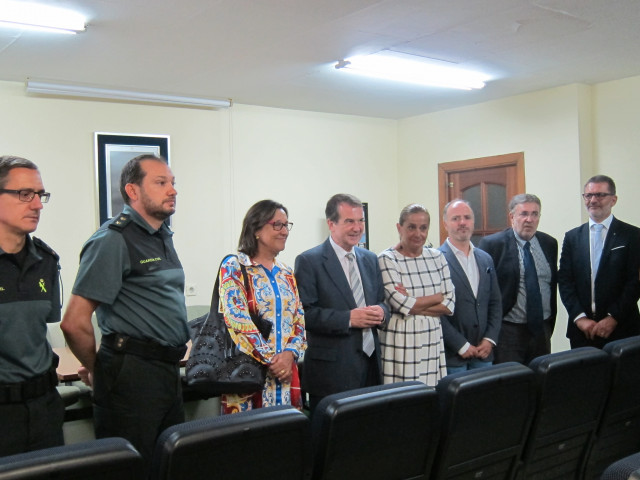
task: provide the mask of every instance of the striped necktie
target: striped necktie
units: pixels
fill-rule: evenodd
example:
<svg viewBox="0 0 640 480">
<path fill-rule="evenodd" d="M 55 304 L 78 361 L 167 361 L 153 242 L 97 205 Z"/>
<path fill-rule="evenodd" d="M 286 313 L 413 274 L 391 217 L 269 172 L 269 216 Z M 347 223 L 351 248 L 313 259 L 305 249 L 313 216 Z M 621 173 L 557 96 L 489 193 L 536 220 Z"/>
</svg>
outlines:
<svg viewBox="0 0 640 480">
<path fill-rule="evenodd" d="M 355 266 L 355 255 L 351 252 L 346 254 L 349 264 L 349 280 L 354 299 L 357 307 L 365 307 L 366 305 L 361 281 Z M 371 356 L 375 349 L 373 334 L 370 328 L 362 329 L 363 345 L 363 351 L 367 356 Z"/>
</svg>

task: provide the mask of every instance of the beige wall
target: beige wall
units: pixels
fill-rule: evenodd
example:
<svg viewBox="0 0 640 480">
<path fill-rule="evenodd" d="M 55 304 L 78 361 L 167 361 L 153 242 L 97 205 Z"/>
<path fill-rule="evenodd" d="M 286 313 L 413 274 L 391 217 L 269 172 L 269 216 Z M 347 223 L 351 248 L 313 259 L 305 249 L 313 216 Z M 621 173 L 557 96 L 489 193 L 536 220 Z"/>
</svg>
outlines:
<svg viewBox="0 0 640 480">
<path fill-rule="evenodd" d="M 597 173 L 609 174 L 617 181 L 620 199 L 614 214 L 630 222 L 638 225 L 638 215 L 632 208 L 640 198 L 637 186 L 640 138 L 637 134 L 640 117 L 640 99 L 636 93 L 640 88 L 640 77 L 593 86 L 571 85 L 472 106 L 405 119 L 399 122 L 398 146 L 399 200 L 400 205 L 413 201 L 422 201 L 432 210 L 435 219 L 438 206 L 437 163 L 523 151 L 525 156 L 526 190 L 540 196 L 543 206 L 540 229 L 556 237 L 561 247 L 565 232 L 585 221 L 586 216 L 580 196 L 584 180 Z M 565 335 L 566 312 L 560 303 L 557 328 L 553 338 L 553 351 L 569 348 Z M 434 243 L 438 242 L 437 224 L 429 237 Z"/>
<path fill-rule="evenodd" d="M 400 204 L 422 200 L 433 212 L 433 217 L 437 219 L 438 199 L 437 168 L 438 163 L 523 151 L 525 159 L 526 190 L 539 196 L 543 205 L 540 229 L 554 236 L 561 242 L 565 231 L 580 223 L 581 207 L 580 201 L 581 161 L 580 111 L 585 101 L 582 86 L 572 85 L 473 106 L 410 118 L 400 121 L 399 138 Z M 566 319 L 564 309 L 559 308 L 558 327 L 553 340 L 554 350 L 568 348 L 564 333 Z M 436 222 L 429 238 L 435 243 L 439 242 Z"/>
<path fill-rule="evenodd" d="M 594 152 L 594 167 L 591 173 L 602 173 L 612 176 L 616 182 L 618 193 L 618 202 L 613 212 L 621 219 L 636 225 L 640 225 L 640 214 L 638 210 L 640 199 L 640 77 L 625 79 L 599 84 L 593 87 L 593 102 L 594 120 L 593 124 Z M 583 180 L 588 179 L 588 174 Z"/>
<path fill-rule="evenodd" d="M 395 237 L 393 223 L 397 209 L 396 146 L 396 121 L 235 105 L 232 109 L 216 111 L 79 100 L 27 97 L 22 83 L 0 82 L 0 152 L 28 157 L 39 165 L 45 185 L 53 199 L 46 205 L 37 234 L 60 253 L 66 298 L 70 294 L 82 245 L 98 226 L 94 157 L 94 132 L 170 135 L 170 163 L 177 180 L 178 207 L 173 219 L 174 241 L 185 270 L 187 283 L 197 285 L 197 296 L 186 298 L 189 305 L 209 303 L 215 274 L 221 257 L 235 249 L 242 219 L 248 207 L 262 198 L 273 198 L 285 204 L 295 225 L 282 260 L 293 265 L 296 254 L 321 242 L 327 234 L 323 211 L 328 197 L 341 191 L 353 193 L 370 203 L 370 226 L 373 251 L 383 250 Z"/>
<path fill-rule="evenodd" d="M 226 110 L 215 111 L 92 101 L 28 97 L 21 83 L 0 82 L 0 153 L 27 156 L 39 164 L 46 187 L 54 195 L 45 210 L 37 233 L 61 254 L 66 295 L 71 291 L 81 245 L 97 227 L 93 134 L 99 132 L 170 135 L 170 155 L 179 193 L 178 211 L 173 219 L 174 237 L 189 283 L 196 284 L 198 295 L 187 298 L 187 304 L 208 304 L 215 270 L 222 255 L 235 249 L 242 218 L 247 208 L 257 200 L 270 197 L 285 204 L 295 225 L 282 259 L 291 265 L 298 253 L 321 242 L 327 235 L 323 212 L 327 197 L 338 192 L 350 192 L 369 202 L 371 250 L 379 252 L 396 241 L 395 223 L 400 208 L 410 202 L 423 202 L 437 219 L 438 200 L 437 163 L 524 151 L 527 190 L 540 196 L 544 205 L 540 229 L 554 235 L 561 244 L 564 232 L 585 220 L 580 194 L 583 180 L 596 173 L 607 173 L 617 180 L 620 198 L 614 213 L 631 223 L 640 224 L 635 208 L 640 195 L 637 185 L 640 142 L 637 132 L 640 118 L 640 77 L 592 86 L 572 85 L 397 121 L 238 105 Z M 565 313 L 562 305 L 553 341 L 554 351 L 569 347 L 564 337 Z M 437 224 L 433 224 L 430 240 L 438 244 Z"/>
</svg>

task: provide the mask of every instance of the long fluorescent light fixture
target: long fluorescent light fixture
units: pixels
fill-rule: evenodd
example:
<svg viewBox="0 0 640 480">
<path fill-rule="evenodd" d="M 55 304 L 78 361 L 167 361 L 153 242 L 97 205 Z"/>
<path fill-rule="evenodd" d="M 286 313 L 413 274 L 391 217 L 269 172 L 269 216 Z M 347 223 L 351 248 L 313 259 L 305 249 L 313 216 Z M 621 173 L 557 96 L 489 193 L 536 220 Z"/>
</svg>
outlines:
<svg viewBox="0 0 640 480">
<path fill-rule="evenodd" d="M 456 68 L 445 62 L 403 53 L 385 50 L 374 54 L 352 57 L 336 63 L 335 68 L 348 72 L 378 78 L 408 83 L 423 85 L 462 89 L 467 90 L 484 88 L 487 77 L 479 73 Z"/>
<path fill-rule="evenodd" d="M 11 0 L 0 0 L 0 27 L 8 27 L 13 28 L 35 30 L 58 33 L 74 34 L 85 30 L 85 17 L 79 13 L 69 10 L 42 4 Z"/>
<path fill-rule="evenodd" d="M 27 80 L 27 93 L 36 94 L 75 97 L 84 97 L 100 99 L 107 99 L 151 103 L 207 108 L 227 108 L 231 106 L 231 100 L 225 100 L 211 99 L 152 93 L 122 90 L 55 83 L 50 82 Z"/>
</svg>

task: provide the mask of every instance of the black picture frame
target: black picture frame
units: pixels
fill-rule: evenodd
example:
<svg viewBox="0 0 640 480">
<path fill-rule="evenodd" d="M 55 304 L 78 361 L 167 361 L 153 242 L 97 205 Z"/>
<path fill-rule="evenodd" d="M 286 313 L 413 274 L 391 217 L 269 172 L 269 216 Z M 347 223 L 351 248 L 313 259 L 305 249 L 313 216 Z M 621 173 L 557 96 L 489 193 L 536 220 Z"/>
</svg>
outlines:
<svg viewBox="0 0 640 480">
<path fill-rule="evenodd" d="M 364 248 L 368 250 L 369 248 L 369 232 L 368 209 L 368 202 L 362 202 L 365 222 L 365 230 L 359 242 L 358 243 L 358 247 Z"/>
<path fill-rule="evenodd" d="M 152 154 L 164 158 L 170 165 L 169 152 L 169 135 L 144 135 L 95 132 L 95 155 L 98 198 L 99 218 L 100 225 L 121 212 L 124 206 L 124 202 L 121 196 L 119 187 L 120 173 L 125 163 L 136 156 L 143 154 Z"/>
</svg>

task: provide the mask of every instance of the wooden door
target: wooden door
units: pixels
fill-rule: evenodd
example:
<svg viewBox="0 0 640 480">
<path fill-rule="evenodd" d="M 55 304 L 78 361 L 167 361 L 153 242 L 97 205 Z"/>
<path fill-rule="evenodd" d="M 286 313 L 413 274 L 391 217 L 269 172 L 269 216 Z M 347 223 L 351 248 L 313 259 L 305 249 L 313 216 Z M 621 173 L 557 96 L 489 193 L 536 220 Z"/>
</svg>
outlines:
<svg viewBox="0 0 640 480">
<path fill-rule="evenodd" d="M 440 236 L 441 244 L 446 239 L 447 233 L 444 227 L 442 213 L 445 204 L 456 198 L 461 198 L 469 202 L 474 212 L 475 218 L 474 234 L 471 241 L 476 245 L 481 237 L 500 231 L 510 226 L 508 214 L 508 203 L 514 195 L 525 192 L 524 171 L 524 153 L 517 153 L 439 164 L 440 222 L 441 220 Z"/>
</svg>

